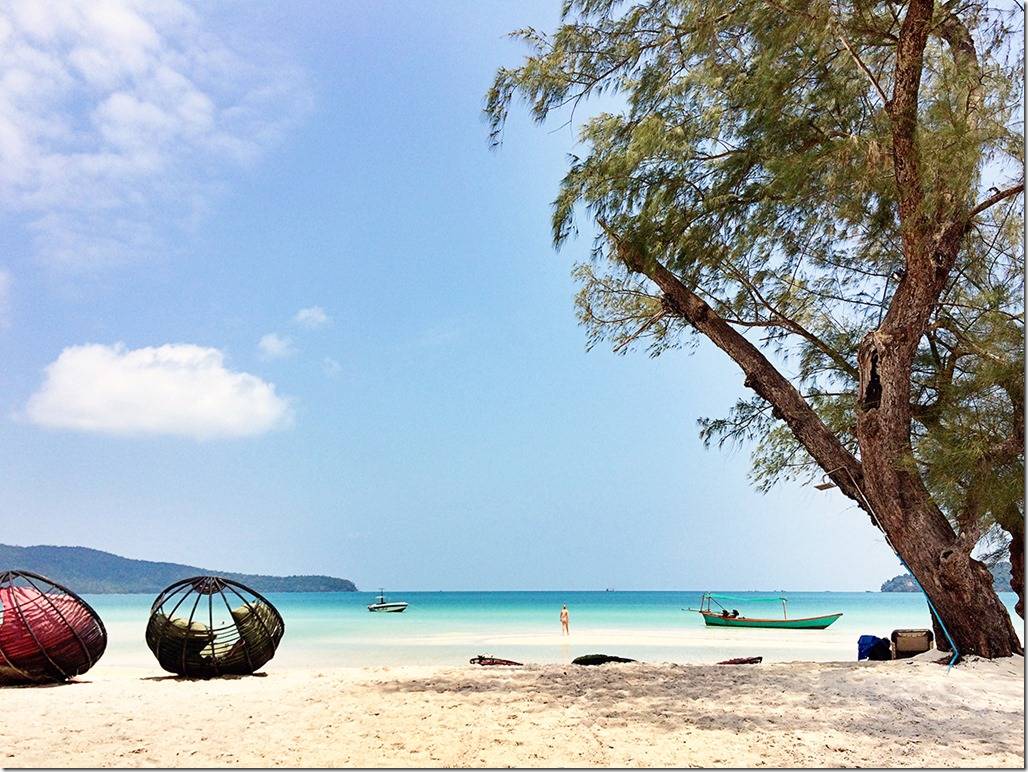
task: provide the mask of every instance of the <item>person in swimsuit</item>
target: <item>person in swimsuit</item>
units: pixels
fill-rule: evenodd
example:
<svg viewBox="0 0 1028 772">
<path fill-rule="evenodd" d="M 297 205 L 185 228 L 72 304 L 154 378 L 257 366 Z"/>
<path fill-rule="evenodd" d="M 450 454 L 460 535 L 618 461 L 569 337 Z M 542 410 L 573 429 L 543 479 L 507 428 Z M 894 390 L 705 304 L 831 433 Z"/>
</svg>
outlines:
<svg viewBox="0 0 1028 772">
<path fill-rule="evenodd" d="M 569 613 L 566 604 L 564 604 L 560 613 L 560 619 L 562 630 L 562 635 L 569 635 Z"/>
</svg>

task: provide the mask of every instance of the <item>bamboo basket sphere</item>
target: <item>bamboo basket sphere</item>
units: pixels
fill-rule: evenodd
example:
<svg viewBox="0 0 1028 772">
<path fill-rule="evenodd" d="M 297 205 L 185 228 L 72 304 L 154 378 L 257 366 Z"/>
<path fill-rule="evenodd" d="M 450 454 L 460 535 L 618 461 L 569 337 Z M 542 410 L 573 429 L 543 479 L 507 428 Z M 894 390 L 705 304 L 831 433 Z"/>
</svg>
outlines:
<svg viewBox="0 0 1028 772">
<path fill-rule="evenodd" d="M 264 596 L 240 583 L 218 576 L 198 576 L 178 581 L 162 591 L 153 603 L 145 635 L 147 644 L 164 670 L 186 677 L 207 678 L 225 675 L 244 675 L 254 673 L 273 658 L 286 627 L 279 612 Z"/>
<path fill-rule="evenodd" d="M 100 659 L 107 646 L 107 633 L 99 616 L 87 603 L 69 589 L 47 578 L 29 571 L 0 571 L 0 685 L 60 682 L 85 673 Z"/>
</svg>

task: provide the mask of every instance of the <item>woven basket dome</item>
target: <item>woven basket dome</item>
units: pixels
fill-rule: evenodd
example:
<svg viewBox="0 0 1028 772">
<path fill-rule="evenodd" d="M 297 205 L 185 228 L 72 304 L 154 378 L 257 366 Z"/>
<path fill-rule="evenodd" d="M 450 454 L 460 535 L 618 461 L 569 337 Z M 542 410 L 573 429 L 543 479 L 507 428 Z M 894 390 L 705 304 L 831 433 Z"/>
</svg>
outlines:
<svg viewBox="0 0 1028 772">
<path fill-rule="evenodd" d="M 146 632 L 147 644 L 165 670 L 182 676 L 206 678 L 224 675 L 252 674 L 273 658 L 286 626 L 278 610 L 262 595 L 240 583 L 217 576 L 201 576 L 181 580 L 166 588 L 154 602 Z"/>
<path fill-rule="evenodd" d="M 84 673 L 92 667 L 102 655 L 107 645 L 107 633 L 98 615 L 89 605 L 69 589 L 35 573 L 24 571 L 0 572 L 0 684 L 5 685 L 63 681 Z"/>
</svg>

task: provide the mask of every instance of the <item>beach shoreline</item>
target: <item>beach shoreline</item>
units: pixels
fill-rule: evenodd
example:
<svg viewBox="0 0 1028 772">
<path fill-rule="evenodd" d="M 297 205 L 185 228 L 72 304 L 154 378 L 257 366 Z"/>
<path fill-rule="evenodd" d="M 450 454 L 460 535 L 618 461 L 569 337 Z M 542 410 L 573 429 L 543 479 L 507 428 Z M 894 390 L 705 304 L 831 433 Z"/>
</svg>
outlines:
<svg viewBox="0 0 1028 772">
<path fill-rule="evenodd" d="M 968 661 L 951 670 L 923 659 L 876 663 L 780 663 L 738 667 L 642 663 L 588 667 L 548 664 L 509 668 L 435 666 L 276 668 L 274 661 L 258 676 L 202 681 L 180 679 L 148 669 L 100 664 L 75 682 L 59 686 L 4 689 L 0 731 L 0 767 L 90 767 L 127 766 L 195 767 L 551 766 L 897 766 L 1024 767 L 1024 660 Z"/>
<path fill-rule="evenodd" d="M 274 661 L 274 668 L 308 668 L 313 662 L 323 667 L 375 667 L 395 664 L 461 666 L 476 654 L 490 654 L 522 662 L 559 664 L 584 654 L 606 652 L 649 662 L 712 663 L 731 657 L 762 655 L 765 663 L 796 661 L 843 661 L 856 658 L 858 636 L 869 633 L 888 638 L 890 629 L 931 629 L 929 611 L 921 594 L 891 593 L 793 593 L 789 615 L 806 616 L 832 612 L 846 612 L 827 630 L 732 629 L 706 627 L 698 614 L 681 610 L 698 602 L 699 594 L 691 591 L 599 592 L 515 592 L 437 593 L 413 592 L 396 596 L 412 603 L 404 614 L 369 614 L 365 607 L 372 596 L 367 593 L 282 593 L 269 596 L 284 617 L 287 629 Z M 143 636 L 153 597 L 148 595 L 87 597 L 106 624 L 110 643 L 101 664 L 157 669 Z M 558 615 L 563 602 L 570 610 L 570 636 L 561 636 Z M 1012 610 L 1016 595 L 1004 594 L 1004 603 Z M 1013 619 L 1019 635 L 1023 636 L 1023 620 Z"/>
</svg>

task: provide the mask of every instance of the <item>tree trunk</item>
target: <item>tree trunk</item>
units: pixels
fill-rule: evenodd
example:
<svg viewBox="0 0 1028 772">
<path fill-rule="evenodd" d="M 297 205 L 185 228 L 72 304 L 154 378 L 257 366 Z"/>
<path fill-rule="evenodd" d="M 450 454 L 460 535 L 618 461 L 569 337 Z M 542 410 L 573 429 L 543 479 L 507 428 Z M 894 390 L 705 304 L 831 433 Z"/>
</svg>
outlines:
<svg viewBox="0 0 1028 772">
<path fill-rule="evenodd" d="M 926 206 L 917 145 L 918 95 L 924 65 L 923 58 L 934 10 L 932 0 L 910 0 L 902 25 L 897 49 L 892 98 L 886 106 L 891 125 L 893 169 L 897 189 L 904 271 L 880 327 L 866 336 L 858 351 L 859 387 L 856 431 L 864 476 L 863 495 L 869 498 L 880 526 L 924 590 L 960 653 L 994 658 L 1023 652 L 1008 613 L 993 589 L 992 573 L 970 555 L 973 545 L 960 539 L 932 498 L 917 468 L 911 443 L 911 371 L 918 346 L 949 278 L 970 219 L 952 216 L 949 210 Z"/>
<path fill-rule="evenodd" d="M 992 574 L 984 564 L 972 558 L 940 529 L 928 526 L 935 513 L 908 512 L 908 520 L 921 524 L 889 529 L 893 543 L 924 590 L 961 654 L 973 654 L 989 658 L 1023 654 L 1023 650 L 1006 609 L 994 591 Z M 950 651 L 948 639 L 933 613 L 932 620 L 936 645 L 942 651 Z M 884 506 L 880 510 L 883 520 L 887 520 Z M 896 497 L 897 503 L 905 497 L 902 493 Z"/>
<path fill-rule="evenodd" d="M 947 207 L 927 206 L 921 177 L 917 133 L 920 82 L 924 66 L 923 57 L 934 11 L 932 0 L 910 0 L 902 25 L 897 47 L 892 97 L 886 106 L 891 125 L 893 166 L 901 227 L 904 272 L 879 328 L 866 336 L 858 351 L 859 388 L 856 432 L 864 478 L 861 493 L 867 497 L 884 533 L 925 591 L 960 653 L 993 658 L 1023 652 L 1007 611 L 995 593 L 990 572 L 969 554 L 973 545 L 960 540 L 926 488 L 918 470 L 911 444 L 911 373 L 916 350 L 948 281 L 971 218 L 953 216 Z M 952 35 L 951 46 L 960 41 Z"/>
<path fill-rule="evenodd" d="M 984 564 L 970 557 L 971 546 L 961 541 L 927 490 L 914 465 L 904 420 L 908 405 L 903 380 L 897 377 L 905 356 L 892 345 L 882 345 L 884 335 L 871 334 L 861 350 L 861 409 L 856 423 L 864 470 L 864 490 L 886 536 L 926 593 L 961 654 L 974 654 L 989 658 L 1009 656 L 1023 651 L 1007 611 L 994 591 L 992 575 Z M 936 641 L 945 646 L 946 638 L 936 627 Z"/>
<path fill-rule="evenodd" d="M 899 316 L 894 305 L 881 328 L 864 339 L 858 357 L 860 378 L 857 432 L 864 475 L 863 493 L 868 499 L 884 533 L 926 593 L 961 654 L 974 654 L 988 658 L 1003 657 L 1023 652 L 1008 613 L 994 591 L 992 575 L 985 565 L 970 556 L 972 545 L 962 541 L 933 500 L 917 470 L 910 444 L 910 364 L 919 333 L 917 323 L 895 324 L 891 317 Z M 923 291 L 908 275 L 897 292 L 915 295 Z"/>
<path fill-rule="evenodd" d="M 928 592 L 929 596 L 961 654 L 974 654 L 991 658 L 1024 653 L 1007 611 L 993 589 L 991 573 L 985 565 L 954 550 L 949 556 L 945 549 L 942 553 L 943 569 L 941 574 L 947 586 Z M 947 639 L 933 616 L 937 646 L 946 652 L 950 649 Z M 933 561 L 932 550 L 926 550 L 922 557 L 927 562 Z M 947 557 L 952 557 L 962 568 L 946 565 Z"/>
<path fill-rule="evenodd" d="M 1009 548 L 1011 568 L 1011 589 L 1017 594 L 1017 600 L 1015 608 L 1017 614 L 1024 620 L 1024 597 L 1025 585 L 1024 566 L 1025 536 L 1023 523 L 1019 523 L 1007 529 L 1012 537 Z"/>
<path fill-rule="evenodd" d="M 934 645 L 939 651 L 946 652 L 951 652 L 952 648 L 936 616 L 932 613 L 931 617 L 934 636 Z"/>
</svg>

